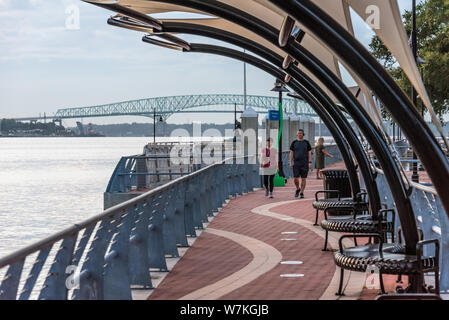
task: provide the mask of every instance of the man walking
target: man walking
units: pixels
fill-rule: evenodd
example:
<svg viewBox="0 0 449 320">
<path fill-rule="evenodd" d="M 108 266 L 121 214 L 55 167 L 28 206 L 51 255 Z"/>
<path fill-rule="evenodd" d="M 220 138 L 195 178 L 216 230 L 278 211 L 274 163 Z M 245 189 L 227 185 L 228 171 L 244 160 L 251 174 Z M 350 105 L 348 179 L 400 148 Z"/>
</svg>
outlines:
<svg viewBox="0 0 449 320">
<path fill-rule="evenodd" d="M 297 133 L 297 140 L 293 141 L 290 147 L 290 166 L 293 170 L 294 182 L 296 187 L 295 198 L 299 197 L 304 199 L 304 192 L 306 185 L 306 180 L 308 173 L 309 168 L 311 168 L 312 158 L 311 147 L 310 142 L 304 139 L 304 129 L 299 129 Z M 301 188 L 299 185 L 299 177 L 301 177 Z"/>
</svg>

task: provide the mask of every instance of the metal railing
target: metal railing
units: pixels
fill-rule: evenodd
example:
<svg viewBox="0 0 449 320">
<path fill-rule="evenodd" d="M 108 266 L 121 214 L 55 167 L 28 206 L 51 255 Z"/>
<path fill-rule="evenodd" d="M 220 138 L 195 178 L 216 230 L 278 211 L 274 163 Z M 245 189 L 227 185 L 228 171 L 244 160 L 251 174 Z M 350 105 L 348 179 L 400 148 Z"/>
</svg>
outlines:
<svg viewBox="0 0 449 320">
<path fill-rule="evenodd" d="M 162 155 L 138 155 L 121 157 L 113 172 L 105 192 L 119 192 L 123 193 L 135 189 L 141 189 L 156 186 L 174 179 L 180 176 L 187 175 L 201 167 L 200 165 L 195 165 L 193 162 L 193 157 L 189 157 L 189 164 L 173 165 L 170 162 L 170 155 L 164 154 Z M 152 179 L 147 179 L 151 176 L 155 177 Z"/>
<path fill-rule="evenodd" d="M 440 287 L 441 293 L 449 293 L 449 221 L 441 202 L 438 194 L 434 188 L 409 181 L 405 181 L 412 188 L 411 201 L 414 209 L 417 227 L 421 229 L 424 240 L 433 239 L 438 239 L 440 246 Z M 383 172 L 381 169 L 375 168 L 378 174 L 376 179 L 379 190 L 381 201 L 389 208 L 396 208 L 391 192 Z M 395 228 L 397 233 L 397 228 L 401 225 L 397 215 L 396 214 Z M 424 255 L 433 255 L 429 248 L 424 247 Z"/>
<path fill-rule="evenodd" d="M 178 246 L 188 246 L 187 236 L 196 237 L 195 229 L 203 229 L 203 223 L 218 210 L 229 197 L 249 192 L 260 185 L 258 164 L 250 164 L 253 160 L 251 156 L 236 159 L 245 161 L 242 165 L 234 162 L 232 158 L 213 164 L 177 179 L 109 209 L 100 214 L 68 228 L 49 237 L 6 256 L 0 259 L 0 272 L 5 273 L 0 285 L 0 300 L 25 300 L 34 298 L 52 300 L 79 299 L 132 299 L 131 288 L 152 288 L 150 269 L 167 270 L 166 255 L 178 257 Z"/>
</svg>

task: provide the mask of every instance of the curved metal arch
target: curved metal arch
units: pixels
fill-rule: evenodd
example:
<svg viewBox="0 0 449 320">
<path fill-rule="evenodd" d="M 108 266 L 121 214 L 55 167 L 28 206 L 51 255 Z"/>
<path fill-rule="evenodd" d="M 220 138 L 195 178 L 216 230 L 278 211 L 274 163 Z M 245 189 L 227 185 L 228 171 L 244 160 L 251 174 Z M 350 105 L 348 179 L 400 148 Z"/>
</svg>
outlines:
<svg viewBox="0 0 449 320">
<path fill-rule="evenodd" d="M 378 159 L 381 166 L 383 168 L 395 202 L 402 228 L 406 245 L 406 253 L 411 254 L 416 253 L 416 244 L 418 240 L 418 233 L 414 214 L 408 191 L 404 184 L 398 165 L 393 158 L 387 145 L 381 134 L 360 104 L 342 82 L 329 69 L 307 50 L 294 41 L 288 41 L 285 47 L 280 48 L 304 66 L 322 82 L 340 101 L 351 115 L 369 142 Z M 213 0 L 208 1 L 192 0 L 158 0 L 162 2 L 174 4 L 195 9 L 228 20 L 253 32 L 279 48 L 279 31 L 265 22 L 238 9 Z M 371 84 L 366 73 L 360 76 L 366 83 Z M 385 105 L 390 109 L 394 109 L 390 99 Z M 385 89 L 384 85 L 381 81 L 379 85 Z M 443 191 L 440 184 L 439 194 Z M 317 16 L 309 18 L 319 20 Z M 449 199 L 446 199 L 447 204 L 449 209 Z M 443 175 L 449 176 L 449 171 Z M 443 167 L 447 167 L 447 162 Z"/>
<path fill-rule="evenodd" d="M 210 95 L 191 95 L 162 97 L 134 100 L 89 107 L 59 109 L 54 116 L 62 119 L 75 118 L 101 117 L 104 116 L 120 116 L 127 115 L 152 116 L 154 109 L 159 114 L 161 114 L 165 120 L 175 113 L 192 108 L 214 105 L 234 105 L 236 102 L 239 106 L 244 104 L 244 95 L 218 94 L 212 94 Z M 247 98 L 247 105 L 255 108 L 270 109 L 277 105 L 277 97 L 248 95 Z M 316 116 L 314 110 L 305 104 L 299 104 L 295 105 L 294 99 L 286 98 L 284 105 L 288 113 L 293 113 L 298 106 L 300 114 L 312 116 Z"/>
<path fill-rule="evenodd" d="M 287 71 L 290 74 L 294 75 L 295 79 L 311 93 L 316 98 L 329 114 L 333 118 L 343 134 L 346 138 L 356 158 L 365 181 L 370 201 L 370 206 L 372 214 L 376 216 L 378 211 L 381 207 L 380 203 L 379 194 L 375 180 L 375 174 L 371 171 L 370 163 L 359 140 L 352 127 L 348 122 L 338 106 L 337 107 L 330 97 L 304 73 L 292 64 Z M 171 22 L 164 22 L 163 31 L 168 32 L 193 34 L 212 38 L 233 44 L 246 49 L 260 56 L 269 61 L 281 69 L 283 65 L 283 58 L 272 51 L 250 40 L 238 35 L 212 27 L 181 22 Z M 351 167 L 347 167 L 356 194 L 360 188 L 357 175 L 352 176 Z"/>
<path fill-rule="evenodd" d="M 308 28 L 344 61 L 348 64 L 351 68 L 376 94 L 381 99 L 403 131 L 421 160 L 439 194 L 447 215 L 449 216 L 449 198 L 444 196 L 444 191 L 447 191 L 449 176 L 449 163 L 437 140 L 410 100 L 398 86 L 388 73 L 365 48 L 335 21 L 323 11 L 310 1 L 285 0 L 269 0 Z"/>
<path fill-rule="evenodd" d="M 311 95 L 300 83 L 293 79 L 289 84 L 290 87 L 306 101 L 318 114 L 331 133 L 341 153 L 349 174 L 351 183 L 351 187 L 354 198 L 360 190 L 360 187 L 357 176 L 356 168 L 350 153 L 348 144 L 339 129 L 337 124 L 318 100 Z M 212 45 L 192 43 L 188 52 L 214 54 L 227 57 L 245 62 L 258 68 L 277 78 L 281 79 L 285 77 L 286 73 L 262 60 L 239 51 L 228 48 Z"/>
<path fill-rule="evenodd" d="M 110 0 L 82 0 L 84 1 L 106 9 L 113 11 L 132 18 L 138 22 L 151 28 L 158 30 L 162 30 L 162 25 L 160 21 L 151 17 L 147 15 L 136 11 L 124 6 L 117 3 L 120 1 Z"/>
</svg>

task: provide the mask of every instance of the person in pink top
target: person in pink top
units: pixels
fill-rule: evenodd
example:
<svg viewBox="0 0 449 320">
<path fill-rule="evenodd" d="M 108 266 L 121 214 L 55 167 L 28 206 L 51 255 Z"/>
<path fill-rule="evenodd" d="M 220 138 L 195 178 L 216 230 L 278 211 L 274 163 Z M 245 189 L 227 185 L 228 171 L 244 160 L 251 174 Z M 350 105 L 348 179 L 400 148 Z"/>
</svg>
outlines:
<svg viewBox="0 0 449 320">
<path fill-rule="evenodd" d="M 276 173 L 278 168 L 277 149 L 271 147 L 271 140 L 269 137 L 266 141 L 266 147 L 261 149 L 260 162 L 260 174 L 263 175 L 264 182 L 264 186 L 266 191 L 264 196 L 270 196 L 270 198 L 273 198 L 274 181 L 274 177 Z"/>
</svg>

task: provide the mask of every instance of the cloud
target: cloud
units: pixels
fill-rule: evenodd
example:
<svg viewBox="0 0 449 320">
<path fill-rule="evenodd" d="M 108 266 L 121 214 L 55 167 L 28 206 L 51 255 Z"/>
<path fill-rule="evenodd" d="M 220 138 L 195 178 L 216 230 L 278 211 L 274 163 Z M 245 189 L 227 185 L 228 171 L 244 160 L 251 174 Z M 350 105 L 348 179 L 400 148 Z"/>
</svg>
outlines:
<svg viewBox="0 0 449 320">
<path fill-rule="evenodd" d="M 0 8 L 6 8 L 10 6 L 10 2 L 12 1 L 9 0 L 0 0 Z"/>
<path fill-rule="evenodd" d="M 28 0 L 29 4 L 33 6 L 36 6 L 41 4 L 42 2 L 42 0 Z"/>
</svg>

